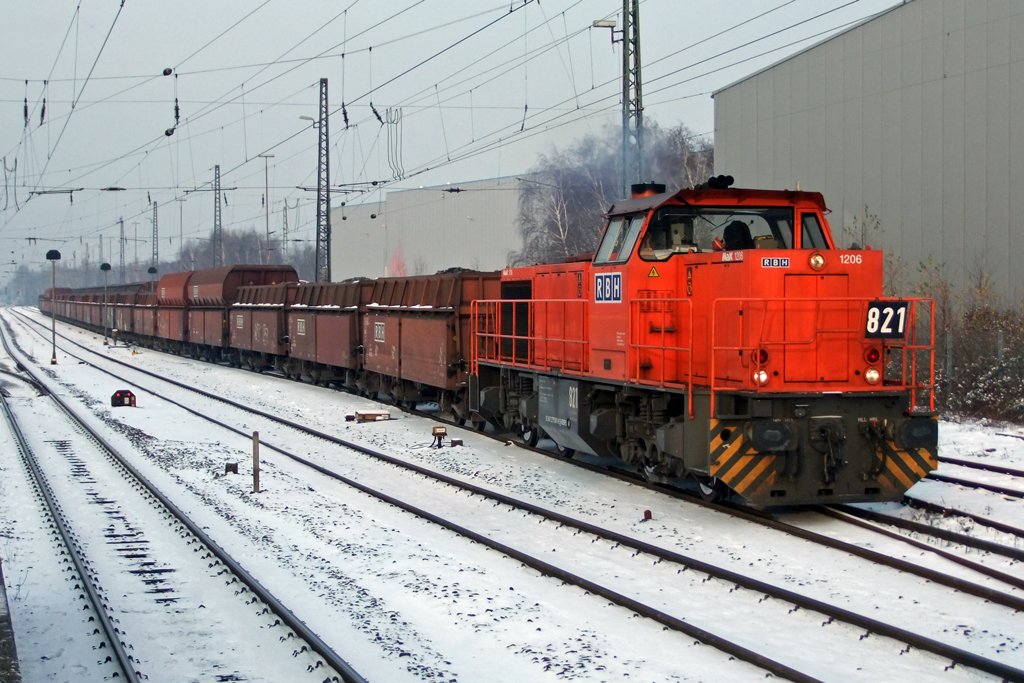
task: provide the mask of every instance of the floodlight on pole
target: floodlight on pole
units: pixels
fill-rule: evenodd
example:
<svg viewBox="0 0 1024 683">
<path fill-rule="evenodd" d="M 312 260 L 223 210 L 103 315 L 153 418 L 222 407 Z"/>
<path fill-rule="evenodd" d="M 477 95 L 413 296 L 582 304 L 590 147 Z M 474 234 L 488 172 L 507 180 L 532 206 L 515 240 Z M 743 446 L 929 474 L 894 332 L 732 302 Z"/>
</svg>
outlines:
<svg viewBox="0 0 1024 683">
<path fill-rule="evenodd" d="M 51 263 L 52 271 L 51 298 L 52 341 L 52 350 L 51 365 L 56 365 L 57 361 L 55 349 L 55 319 L 56 314 L 55 299 L 56 294 L 55 289 L 55 262 L 61 259 L 61 255 L 59 251 L 55 249 L 47 252 L 46 257 Z"/>
<path fill-rule="evenodd" d="M 269 194 L 268 167 L 268 159 L 274 157 L 274 154 L 262 153 L 257 156 L 264 158 L 265 162 L 265 197 L 266 219 L 266 264 L 270 265 L 270 241 L 269 218 L 269 207 L 270 203 Z"/>
<path fill-rule="evenodd" d="M 107 295 L 108 274 L 111 269 L 111 265 L 105 262 L 101 264 L 100 268 L 104 276 L 104 299 L 103 310 L 104 332 L 104 339 L 103 343 L 106 347 L 108 344 L 108 338 L 107 331 L 108 327 L 107 310 L 107 304 L 108 300 Z"/>
</svg>

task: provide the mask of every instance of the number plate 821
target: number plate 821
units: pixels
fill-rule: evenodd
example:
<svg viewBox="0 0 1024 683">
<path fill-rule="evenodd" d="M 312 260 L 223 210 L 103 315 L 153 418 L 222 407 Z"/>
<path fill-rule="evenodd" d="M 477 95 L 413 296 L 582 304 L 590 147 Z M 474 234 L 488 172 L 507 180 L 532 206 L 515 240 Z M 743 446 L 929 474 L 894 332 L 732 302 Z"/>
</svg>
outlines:
<svg viewBox="0 0 1024 683">
<path fill-rule="evenodd" d="M 905 302 L 890 302 L 875 301 L 868 304 L 865 328 L 865 338 L 905 338 L 906 332 L 909 303 Z"/>
</svg>

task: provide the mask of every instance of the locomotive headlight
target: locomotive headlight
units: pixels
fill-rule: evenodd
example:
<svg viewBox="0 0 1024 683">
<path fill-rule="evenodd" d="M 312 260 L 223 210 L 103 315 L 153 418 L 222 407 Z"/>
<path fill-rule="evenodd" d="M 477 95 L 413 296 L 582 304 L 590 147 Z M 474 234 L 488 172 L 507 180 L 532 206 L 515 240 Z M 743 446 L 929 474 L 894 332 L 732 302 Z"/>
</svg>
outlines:
<svg viewBox="0 0 1024 683">
<path fill-rule="evenodd" d="M 759 386 L 763 386 L 768 383 L 769 377 L 768 372 L 762 369 L 754 372 L 752 379 L 754 383 Z"/>
<path fill-rule="evenodd" d="M 809 264 L 812 269 L 817 270 L 821 270 L 825 265 L 825 259 L 823 255 L 816 252 L 809 257 Z"/>
<path fill-rule="evenodd" d="M 870 367 L 865 371 L 864 376 L 865 380 L 870 384 L 877 384 L 880 378 L 880 373 L 878 369 L 873 367 Z"/>
</svg>

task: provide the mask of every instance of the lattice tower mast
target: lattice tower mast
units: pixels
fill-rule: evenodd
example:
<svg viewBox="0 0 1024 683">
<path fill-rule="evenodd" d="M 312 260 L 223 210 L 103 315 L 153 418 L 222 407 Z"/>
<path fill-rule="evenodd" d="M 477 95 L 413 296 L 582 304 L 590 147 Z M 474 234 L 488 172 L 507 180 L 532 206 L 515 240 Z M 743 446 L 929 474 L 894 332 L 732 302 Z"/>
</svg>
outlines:
<svg viewBox="0 0 1024 683">
<path fill-rule="evenodd" d="M 282 233 L 283 237 L 282 248 L 282 263 L 287 264 L 288 262 L 288 241 L 289 237 L 288 216 L 288 202 L 285 198 L 284 205 L 284 209 L 282 213 L 283 218 Z"/>
<path fill-rule="evenodd" d="M 220 166 L 215 164 L 214 193 L 215 198 L 214 215 L 214 226 L 212 243 L 213 251 L 213 259 L 214 267 L 219 267 L 223 265 L 222 260 L 222 253 L 223 249 L 222 240 L 221 203 Z"/>
<path fill-rule="evenodd" d="M 623 24 L 622 41 L 623 45 L 622 106 L 622 156 L 623 178 L 622 197 L 627 198 L 631 196 L 631 183 L 643 182 L 643 119 L 639 11 L 639 0 L 623 0 Z"/>
<path fill-rule="evenodd" d="M 320 282 L 331 282 L 331 248 L 330 195 L 328 109 L 328 78 L 320 78 L 319 122 L 317 127 L 319 132 L 317 187 L 317 212 L 316 279 Z"/>
<path fill-rule="evenodd" d="M 119 280 L 120 284 L 125 284 L 125 246 L 126 244 L 123 218 L 119 218 L 120 230 L 120 251 L 119 274 Z"/>
<path fill-rule="evenodd" d="M 153 217 L 152 215 L 153 230 L 152 267 L 158 268 L 159 252 L 158 224 L 157 203 L 155 200 L 153 203 Z"/>
</svg>

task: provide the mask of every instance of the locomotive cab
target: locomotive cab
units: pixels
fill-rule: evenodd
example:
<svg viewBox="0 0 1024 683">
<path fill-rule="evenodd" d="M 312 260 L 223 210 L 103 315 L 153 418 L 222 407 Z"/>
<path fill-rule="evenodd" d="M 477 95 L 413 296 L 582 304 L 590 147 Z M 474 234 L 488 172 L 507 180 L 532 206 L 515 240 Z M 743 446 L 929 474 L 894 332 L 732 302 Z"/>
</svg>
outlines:
<svg viewBox="0 0 1024 683">
<path fill-rule="evenodd" d="M 936 465 L 936 433 L 931 394 L 931 301 L 882 298 L 882 251 L 835 249 L 820 193 L 718 188 L 640 196 L 614 205 L 593 260 L 504 270 L 501 301 L 476 303 L 474 326 L 478 337 L 471 402 L 484 418 L 531 433 L 542 430 L 563 448 L 623 463 L 660 482 L 700 484 L 707 493 L 729 495 L 756 506 L 831 501 L 894 500 Z"/>
</svg>

